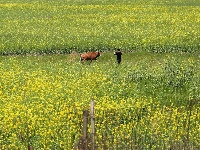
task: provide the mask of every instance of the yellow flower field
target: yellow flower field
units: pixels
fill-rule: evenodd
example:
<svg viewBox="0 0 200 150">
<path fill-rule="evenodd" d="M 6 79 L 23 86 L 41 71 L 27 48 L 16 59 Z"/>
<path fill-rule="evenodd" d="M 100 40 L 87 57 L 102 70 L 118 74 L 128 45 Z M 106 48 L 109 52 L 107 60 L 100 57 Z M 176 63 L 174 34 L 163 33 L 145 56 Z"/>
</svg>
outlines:
<svg viewBox="0 0 200 150">
<path fill-rule="evenodd" d="M 171 104 L 167 105 L 159 98 L 143 96 L 139 95 L 137 81 L 133 82 L 126 78 L 128 73 L 132 72 L 136 69 L 134 65 L 124 70 L 127 64 L 122 64 L 122 66 L 116 66 L 110 62 L 106 63 L 100 62 L 94 62 L 90 65 L 77 63 L 71 63 L 67 62 L 66 56 L 31 56 L 27 57 L 2 57 L 0 69 L 1 73 L 0 78 L 0 110 L 0 145 L 1 149 L 26 149 L 28 144 L 37 149 L 73 149 L 74 144 L 80 138 L 82 130 L 82 116 L 83 110 L 89 110 L 90 102 L 93 98 L 95 102 L 95 116 L 96 144 L 100 150 L 106 147 L 112 149 L 120 149 L 124 148 L 129 149 L 132 147 L 146 149 L 165 149 L 181 147 L 187 147 L 193 149 L 198 149 L 199 145 L 200 125 L 199 102 L 191 97 L 188 97 L 188 105 L 181 103 L 177 106 L 174 102 L 179 99 L 170 100 Z M 158 67 L 154 66 L 157 70 L 162 69 Z M 147 72 L 151 72 L 150 67 Z M 128 57 L 125 53 L 124 57 Z"/>
<path fill-rule="evenodd" d="M 1 41 L 0 46 L 0 54 L 4 55 L 13 54 L 22 54 L 65 53 L 70 53 L 71 50 L 74 50 L 83 52 L 89 49 L 105 51 L 109 51 L 114 48 L 119 47 L 127 51 L 135 51 L 141 50 L 153 52 L 175 52 L 179 51 L 186 52 L 197 52 L 199 49 L 199 41 L 200 37 L 199 24 L 200 20 L 199 5 L 196 0 L 187 1 L 183 0 L 177 1 L 153 0 L 149 1 L 145 0 L 131 1 L 95 1 L 91 0 L 87 1 L 50 1 L 40 0 L 36 2 L 31 2 L 27 0 L 17 2 L 13 0 L 9 1 L 3 0 L 0 4 L 0 11 L 3 15 L 0 16 L 1 25 L 0 26 Z"/>
</svg>

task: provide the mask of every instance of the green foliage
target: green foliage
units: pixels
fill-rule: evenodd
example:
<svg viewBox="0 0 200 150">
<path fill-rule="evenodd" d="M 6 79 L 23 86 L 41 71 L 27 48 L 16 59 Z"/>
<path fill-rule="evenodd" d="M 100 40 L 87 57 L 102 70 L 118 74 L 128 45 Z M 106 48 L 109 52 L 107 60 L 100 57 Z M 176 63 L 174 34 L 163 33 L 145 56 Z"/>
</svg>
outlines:
<svg viewBox="0 0 200 150">
<path fill-rule="evenodd" d="M 180 57 L 176 56 L 168 55 L 165 59 L 161 60 L 152 60 L 148 62 L 145 60 L 140 62 L 134 70 L 132 70 L 128 73 L 127 82 L 131 82 L 136 83 L 138 88 L 143 95 L 149 96 L 158 97 L 166 104 L 170 104 L 170 99 L 174 99 L 173 95 L 177 99 L 176 103 L 174 100 L 172 101 L 178 105 L 186 105 L 188 97 L 193 97 L 194 95 L 191 89 L 198 89 L 197 85 L 199 84 L 198 67 L 199 61 L 194 61 L 193 59 L 185 57 L 184 54 L 180 54 Z M 182 99 L 180 104 L 179 98 Z M 183 57 L 185 58 L 180 58 Z"/>
<path fill-rule="evenodd" d="M 29 0 L 7 1 L 2 0 L 0 6 L 0 12 L 1 14 L 0 19 L 1 23 L 0 28 L 0 34 L 1 38 L 0 51 L 0 55 L 17 54 L 29 54 L 69 53 L 74 50 L 78 52 L 93 50 L 109 51 L 117 47 L 127 51 L 137 51 L 141 50 L 160 53 L 167 52 L 175 52 L 179 51 L 188 52 L 195 52 L 199 50 L 199 34 L 199 11 L 198 2 L 195 0 L 189 2 L 185 0 L 168 1 L 160 0 L 162 1 L 153 0 L 149 1 L 145 0 L 125 1 L 109 1 L 105 0 L 101 1 L 97 0 L 81 1 L 83 0 L 67 1 L 51 1 L 41 0 L 34 2 Z"/>
</svg>

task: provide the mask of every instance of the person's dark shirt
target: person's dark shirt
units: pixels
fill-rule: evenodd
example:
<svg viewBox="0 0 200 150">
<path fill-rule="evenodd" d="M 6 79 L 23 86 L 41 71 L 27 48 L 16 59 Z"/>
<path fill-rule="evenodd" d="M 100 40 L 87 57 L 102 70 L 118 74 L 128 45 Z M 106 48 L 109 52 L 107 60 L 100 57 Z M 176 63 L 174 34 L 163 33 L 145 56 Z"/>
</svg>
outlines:
<svg viewBox="0 0 200 150">
<path fill-rule="evenodd" d="M 121 51 L 118 51 L 113 54 L 116 55 L 117 55 L 117 60 L 121 60 L 121 55 L 122 55 Z"/>
</svg>

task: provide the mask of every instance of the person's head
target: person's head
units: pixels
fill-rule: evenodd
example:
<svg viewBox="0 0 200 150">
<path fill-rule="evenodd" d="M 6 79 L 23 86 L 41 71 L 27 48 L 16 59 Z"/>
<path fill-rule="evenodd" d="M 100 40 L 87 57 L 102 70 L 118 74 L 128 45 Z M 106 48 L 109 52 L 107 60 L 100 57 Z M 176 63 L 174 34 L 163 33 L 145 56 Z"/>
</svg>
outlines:
<svg viewBox="0 0 200 150">
<path fill-rule="evenodd" d="M 117 50 L 118 51 L 120 51 L 119 47 Z"/>
</svg>

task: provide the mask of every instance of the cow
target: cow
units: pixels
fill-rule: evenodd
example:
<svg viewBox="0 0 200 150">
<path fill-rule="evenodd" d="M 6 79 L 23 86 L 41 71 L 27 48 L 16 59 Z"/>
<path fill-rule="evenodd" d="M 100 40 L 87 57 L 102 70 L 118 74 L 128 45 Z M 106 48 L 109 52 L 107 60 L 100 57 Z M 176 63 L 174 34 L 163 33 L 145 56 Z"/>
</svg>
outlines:
<svg viewBox="0 0 200 150">
<path fill-rule="evenodd" d="M 99 57 L 100 56 L 100 52 L 96 51 L 98 52 L 92 52 L 84 53 L 80 54 L 80 61 L 82 62 L 86 60 L 90 60 L 90 64 L 92 61 L 92 60 L 96 60 L 98 56 Z"/>
</svg>

